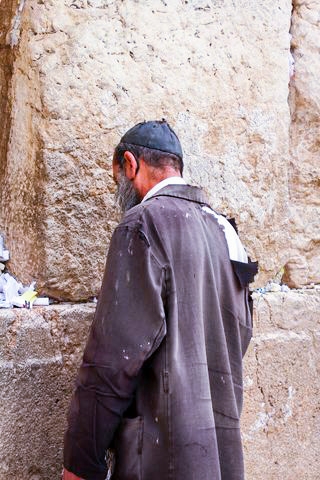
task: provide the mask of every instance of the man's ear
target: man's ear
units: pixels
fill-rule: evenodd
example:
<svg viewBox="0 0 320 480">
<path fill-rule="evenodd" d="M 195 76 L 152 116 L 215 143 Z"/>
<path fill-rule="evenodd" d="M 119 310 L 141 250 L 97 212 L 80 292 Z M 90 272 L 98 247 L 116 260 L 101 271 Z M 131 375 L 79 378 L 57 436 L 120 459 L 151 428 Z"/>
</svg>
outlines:
<svg viewBox="0 0 320 480">
<path fill-rule="evenodd" d="M 125 160 L 124 165 L 124 169 L 126 177 L 130 180 L 134 179 L 137 173 L 138 169 L 138 165 L 137 161 L 135 157 L 131 152 L 125 150 L 124 154 L 124 158 Z"/>
</svg>

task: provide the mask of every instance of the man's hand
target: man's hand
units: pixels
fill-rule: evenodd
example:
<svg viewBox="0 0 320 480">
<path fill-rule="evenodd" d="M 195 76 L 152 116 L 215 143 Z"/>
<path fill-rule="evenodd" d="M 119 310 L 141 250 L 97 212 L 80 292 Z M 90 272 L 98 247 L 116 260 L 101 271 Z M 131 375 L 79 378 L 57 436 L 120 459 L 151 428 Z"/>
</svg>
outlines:
<svg viewBox="0 0 320 480">
<path fill-rule="evenodd" d="M 62 479 L 63 480 L 85 480 L 81 478 L 70 472 L 64 468 L 63 470 Z"/>
</svg>

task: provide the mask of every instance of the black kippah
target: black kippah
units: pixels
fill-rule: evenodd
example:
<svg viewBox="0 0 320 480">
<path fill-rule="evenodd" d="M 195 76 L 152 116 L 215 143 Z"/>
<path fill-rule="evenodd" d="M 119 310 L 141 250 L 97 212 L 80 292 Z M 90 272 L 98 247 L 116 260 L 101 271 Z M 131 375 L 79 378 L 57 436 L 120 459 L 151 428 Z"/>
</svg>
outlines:
<svg viewBox="0 0 320 480">
<path fill-rule="evenodd" d="M 164 119 L 160 121 L 147 121 L 139 123 L 126 132 L 121 139 L 121 142 L 140 146 L 158 150 L 176 155 L 182 159 L 183 158 L 183 154 L 180 142 L 177 136 L 167 122 Z"/>
</svg>

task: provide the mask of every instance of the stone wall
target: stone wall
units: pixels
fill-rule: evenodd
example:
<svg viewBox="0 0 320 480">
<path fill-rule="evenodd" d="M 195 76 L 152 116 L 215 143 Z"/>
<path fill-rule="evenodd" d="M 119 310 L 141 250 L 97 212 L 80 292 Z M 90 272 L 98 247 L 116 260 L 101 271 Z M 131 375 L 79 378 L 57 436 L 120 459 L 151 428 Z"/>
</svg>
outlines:
<svg viewBox="0 0 320 480">
<path fill-rule="evenodd" d="M 66 414 L 77 368 L 94 311 L 94 304 L 77 306 L 63 305 L 30 311 L 0 310 L 0 367 L 1 373 L 0 388 L 1 392 L 0 415 L 0 480 L 59 480 L 62 469 L 62 453 L 63 435 L 66 423 Z"/>
<path fill-rule="evenodd" d="M 320 290 L 291 291 L 287 294 L 275 293 L 257 297 L 256 302 L 254 322 L 255 328 L 254 337 L 245 360 L 245 403 L 243 415 L 243 436 L 245 448 L 247 471 L 247 480 L 291 480 L 295 479 L 314 480 L 319 479 L 319 463 L 318 454 L 320 446 L 320 405 L 319 401 L 320 385 L 319 381 L 320 357 L 319 343 L 320 339 Z"/>
<path fill-rule="evenodd" d="M 247 476 L 247 480 L 290 480 L 294 479 L 315 480 L 319 478 L 318 454 L 320 447 L 319 383 L 320 321 L 319 317 L 320 297 L 317 289 L 284 293 L 269 293 L 255 299 L 255 333 L 245 361 L 245 398 L 242 423 Z M 0 387 L 1 393 L 0 414 L 0 480 L 59 480 L 61 471 L 63 438 L 66 422 L 66 412 L 68 407 L 74 379 L 94 310 L 94 304 L 62 305 L 45 308 L 36 308 L 32 311 L 0 311 Z"/>
<path fill-rule="evenodd" d="M 99 292 L 107 246 L 117 219 L 111 168 L 112 151 L 120 136 L 140 119 L 167 118 L 181 138 L 185 154 L 185 179 L 206 189 L 214 208 L 236 217 L 241 235 L 251 257 L 259 261 L 261 270 L 255 286 L 263 285 L 284 267 L 284 279 L 292 288 L 319 282 L 319 129 L 320 89 L 318 79 L 320 1 L 189 0 L 1 0 L 0 5 L 0 77 L 1 100 L 0 117 L 0 231 L 6 233 L 6 245 L 12 255 L 7 267 L 25 284 L 36 279 L 39 290 L 57 299 L 76 301 L 90 298 Z M 245 365 L 246 392 L 243 425 L 248 480 L 318 479 L 317 453 L 319 449 L 319 289 L 304 290 L 270 294 L 256 298 L 255 333 Z M 31 311 L 10 310 L 0 311 L 1 426 L 0 455 L 0 480 L 58 480 L 65 418 L 75 373 L 95 307 L 91 304 L 64 304 Z M 295 60 L 294 76 L 289 75 L 290 51 Z"/>
<path fill-rule="evenodd" d="M 305 187 L 310 192 L 309 178 L 316 178 L 314 159 L 318 148 L 313 144 L 314 154 L 305 153 L 305 122 L 310 123 L 296 99 L 290 113 L 288 102 L 289 86 L 290 24 L 293 44 L 304 51 L 304 63 L 297 58 L 292 98 L 302 91 L 311 100 L 317 97 L 318 83 L 313 81 L 313 89 L 304 88 L 305 68 L 312 78 L 312 56 L 316 50 L 316 32 L 312 46 L 305 40 L 299 25 L 307 29 L 299 12 L 316 17 L 317 5 L 311 1 L 308 10 L 296 4 L 292 18 L 292 3 L 286 0 L 250 1 L 138 1 L 85 0 L 19 1 L 15 12 L 12 7 L 11 29 L 6 36 L 6 49 L 10 48 L 14 57 L 7 110 L 1 113 L 11 125 L 7 152 L 3 152 L 1 217 L 12 259 L 9 268 L 25 283 L 35 279 L 42 291 L 56 298 L 68 300 L 86 299 L 98 293 L 109 239 L 117 218 L 113 205 L 114 187 L 111 174 L 111 157 L 114 146 L 126 129 L 139 120 L 166 117 L 177 131 L 184 146 L 187 179 L 206 188 L 214 208 L 236 217 L 242 237 L 251 256 L 260 261 L 261 272 L 256 284 L 260 286 L 286 264 L 288 281 L 298 285 L 320 280 L 314 266 L 301 272 L 318 251 L 314 240 L 302 240 L 301 210 L 310 199 L 299 201 Z M 297 187 L 296 168 L 305 179 L 304 186 Z M 317 201 L 313 199 L 307 219 L 312 218 Z M 313 239 L 315 226 L 308 221 L 309 234 Z M 317 106 L 315 101 L 312 115 L 316 120 Z"/>
</svg>

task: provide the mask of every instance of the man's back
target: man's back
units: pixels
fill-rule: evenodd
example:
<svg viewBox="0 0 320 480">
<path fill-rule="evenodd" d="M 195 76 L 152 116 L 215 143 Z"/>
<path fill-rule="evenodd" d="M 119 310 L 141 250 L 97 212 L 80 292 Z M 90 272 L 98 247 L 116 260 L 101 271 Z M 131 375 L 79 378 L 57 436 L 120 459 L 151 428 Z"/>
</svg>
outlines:
<svg viewBox="0 0 320 480">
<path fill-rule="evenodd" d="M 129 232 L 127 251 L 139 260 L 134 249 L 137 242 L 144 242 L 152 260 L 146 277 L 158 284 L 158 292 L 163 303 L 145 298 L 144 302 L 160 306 L 149 314 L 160 318 L 164 315 L 158 338 L 145 338 L 146 327 L 143 323 L 135 331 L 135 342 L 141 346 L 146 341 L 160 343 L 142 367 L 135 396 L 135 407 L 130 409 L 131 419 L 126 420 L 115 440 L 119 470 L 115 471 L 115 478 L 170 479 L 221 479 L 230 480 L 243 478 L 243 466 L 239 424 L 242 400 L 242 355 L 251 336 L 251 319 L 246 298 L 247 292 L 240 287 L 230 262 L 224 233 L 214 216 L 202 209 L 204 199 L 199 190 L 188 186 L 172 186 L 161 190 L 158 195 L 129 211 L 118 229 Z M 136 462 L 137 476 L 133 478 L 132 445 L 137 445 Z M 132 285 L 134 296 L 143 295 L 143 283 Z M 144 276 L 147 269 L 144 265 L 140 276 Z"/>
</svg>

